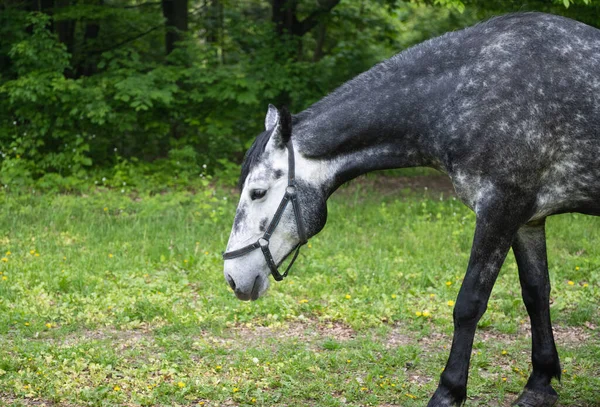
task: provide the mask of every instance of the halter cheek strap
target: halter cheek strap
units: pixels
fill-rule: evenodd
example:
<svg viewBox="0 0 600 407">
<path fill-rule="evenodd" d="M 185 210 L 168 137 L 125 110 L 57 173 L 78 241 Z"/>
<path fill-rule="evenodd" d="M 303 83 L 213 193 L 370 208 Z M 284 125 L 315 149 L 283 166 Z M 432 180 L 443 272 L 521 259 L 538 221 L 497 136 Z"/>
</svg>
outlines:
<svg viewBox="0 0 600 407">
<path fill-rule="evenodd" d="M 263 236 L 253 243 L 236 250 L 223 253 L 223 259 L 228 260 L 241 257 L 255 250 L 260 248 L 271 273 L 276 281 L 284 280 L 299 254 L 300 247 L 307 242 L 305 231 L 297 195 L 297 189 L 295 179 L 295 165 L 293 145 L 290 137 L 287 143 L 288 155 L 288 184 L 284 195 L 268 227 Z M 287 205 L 291 201 L 295 218 L 298 233 L 300 241 L 294 248 L 295 252 L 289 265 L 283 274 L 280 273 L 269 248 L 269 244 L 271 236 L 281 220 Z"/>
</svg>

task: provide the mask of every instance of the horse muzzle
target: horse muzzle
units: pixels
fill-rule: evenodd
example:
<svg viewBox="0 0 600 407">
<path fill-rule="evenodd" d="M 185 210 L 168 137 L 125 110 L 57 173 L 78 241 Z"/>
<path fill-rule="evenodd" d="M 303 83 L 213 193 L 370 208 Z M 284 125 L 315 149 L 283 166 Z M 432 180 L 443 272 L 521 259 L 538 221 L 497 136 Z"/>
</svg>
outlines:
<svg viewBox="0 0 600 407">
<path fill-rule="evenodd" d="M 225 273 L 225 277 L 230 287 L 231 287 L 238 299 L 245 301 L 253 300 L 251 301 L 257 300 L 260 296 L 266 289 L 265 285 L 269 283 L 259 274 L 253 279 L 245 279 L 241 281 L 236 282 L 236 279 L 226 272 Z"/>
</svg>

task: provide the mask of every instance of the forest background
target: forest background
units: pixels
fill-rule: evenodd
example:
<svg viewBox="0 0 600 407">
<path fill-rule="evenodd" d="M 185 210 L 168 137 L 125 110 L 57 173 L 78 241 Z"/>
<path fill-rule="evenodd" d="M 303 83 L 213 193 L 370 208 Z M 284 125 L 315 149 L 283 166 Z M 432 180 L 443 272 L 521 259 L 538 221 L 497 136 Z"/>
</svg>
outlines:
<svg viewBox="0 0 600 407">
<path fill-rule="evenodd" d="M 599 28 L 600 24 L 600 2 L 589 0 L 534 0 L 526 1 L 469 0 L 175 0 L 5 0 L 0 7 L 0 181 L 4 189 L 72 192 L 103 186 L 124 189 L 195 188 L 215 176 L 223 185 L 233 184 L 244 152 L 261 129 L 267 104 L 288 105 L 293 112 L 299 112 L 357 74 L 412 45 L 451 30 L 459 29 L 492 16 L 509 12 L 538 10 L 569 16 Z"/>
</svg>

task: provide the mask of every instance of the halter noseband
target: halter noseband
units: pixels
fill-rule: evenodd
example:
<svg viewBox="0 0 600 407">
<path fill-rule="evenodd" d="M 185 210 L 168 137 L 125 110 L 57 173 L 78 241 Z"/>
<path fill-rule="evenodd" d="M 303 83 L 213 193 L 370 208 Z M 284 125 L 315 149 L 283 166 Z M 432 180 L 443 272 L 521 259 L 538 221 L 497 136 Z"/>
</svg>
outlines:
<svg viewBox="0 0 600 407">
<path fill-rule="evenodd" d="M 288 183 L 286 191 L 272 220 L 263 236 L 253 243 L 236 250 L 222 253 L 223 259 L 226 260 L 237 258 L 245 255 L 259 248 L 260 248 L 275 280 L 280 281 L 285 278 L 295 261 L 299 253 L 300 247 L 307 242 L 306 236 L 300 210 L 297 194 L 297 189 L 295 179 L 295 166 L 293 145 L 290 137 L 286 145 L 288 150 Z M 300 241 L 294 249 L 295 253 L 291 262 L 284 273 L 281 275 L 269 249 L 269 241 L 275 229 L 278 225 L 290 200 L 292 202 L 296 223 Z"/>
</svg>

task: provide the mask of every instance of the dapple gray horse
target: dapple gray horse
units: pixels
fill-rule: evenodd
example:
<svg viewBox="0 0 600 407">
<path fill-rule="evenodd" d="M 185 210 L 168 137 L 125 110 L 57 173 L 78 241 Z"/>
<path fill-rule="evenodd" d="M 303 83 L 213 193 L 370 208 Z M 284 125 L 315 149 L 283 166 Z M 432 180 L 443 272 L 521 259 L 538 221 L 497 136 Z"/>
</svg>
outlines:
<svg viewBox="0 0 600 407">
<path fill-rule="evenodd" d="M 545 238 L 545 218 L 568 211 L 600 216 L 600 30 L 569 19 L 540 13 L 511 14 L 422 43 L 395 56 L 350 81 L 308 109 L 292 117 L 287 111 L 269 107 L 264 129 L 247 154 L 242 170 L 241 196 L 227 248 L 223 273 L 240 300 L 257 299 L 268 287 L 270 273 L 278 280 L 284 277 L 277 269 L 284 259 L 322 229 L 326 221 L 326 200 L 341 184 L 373 170 L 429 165 L 449 175 L 458 196 L 476 215 L 476 226 L 469 264 L 454 308 L 454 335 L 449 358 L 429 407 L 457 405 L 466 400 L 469 362 L 477 323 L 486 309 L 489 296 L 508 251 L 512 247 L 517 261 L 523 298 L 531 320 L 533 370 L 523 393 L 514 404 L 525 407 L 552 406 L 558 398 L 550 379 L 560 378 L 561 370 L 550 321 L 549 300 L 550 289 Z"/>
</svg>

